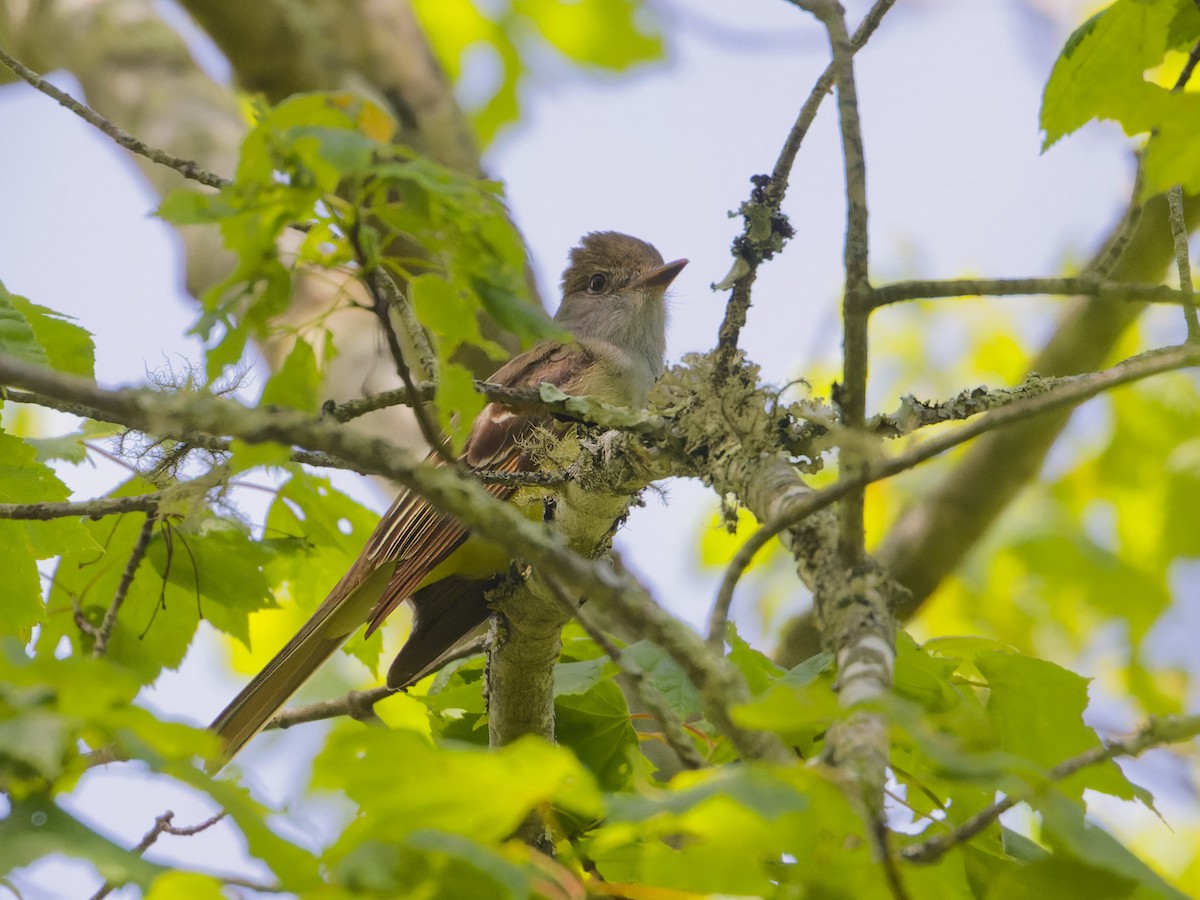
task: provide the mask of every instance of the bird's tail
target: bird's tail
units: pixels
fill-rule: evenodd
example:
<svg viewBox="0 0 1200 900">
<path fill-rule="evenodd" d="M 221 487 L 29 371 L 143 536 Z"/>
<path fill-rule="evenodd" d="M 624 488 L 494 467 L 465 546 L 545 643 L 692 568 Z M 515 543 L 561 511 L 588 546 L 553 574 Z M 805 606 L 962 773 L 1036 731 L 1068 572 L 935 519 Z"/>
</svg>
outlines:
<svg viewBox="0 0 1200 900">
<path fill-rule="evenodd" d="M 387 572 L 380 570 L 365 574 L 356 565 L 344 577 L 301 629 L 226 707 L 209 726 L 223 740 L 223 754 L 209 769 L 217 770 L 230 760 L 262 729 L 287 701 L 362 623 L 378 595 L 381 581 L 386 581 Z"/>
<path fill-rule="evenodd" d="M 296 635 L 270 662 L 227 706 L 209 726 L 222 739 L 224 749 L 221 758 L 210 767 L 214 772 L 231 759 L 255 736 L 325 660 L 329 658 L 345 640 L 346 635 L 328 636 L 319 628 L 306 628 Z"/>
</svg>

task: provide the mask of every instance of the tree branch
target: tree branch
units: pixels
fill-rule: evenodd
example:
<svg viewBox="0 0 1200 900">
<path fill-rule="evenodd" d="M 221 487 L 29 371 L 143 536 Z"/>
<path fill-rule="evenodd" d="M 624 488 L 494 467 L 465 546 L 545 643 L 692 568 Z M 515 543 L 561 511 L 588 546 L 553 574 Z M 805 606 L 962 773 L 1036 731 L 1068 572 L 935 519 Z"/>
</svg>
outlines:
<svg viewBox="0 0 1200 900">
<path fill-rule="evenodd" d="M 437 373 L 429 358 L 431 352 L 422 327 L 409 312 L 404 312 L 407 302 L 401 290 L 388 272 L 379 266 L 377 260 L 367 258 L 360 237 L 361 222 L 356 218 L 348 223 L 341 223 L 363 275 L 362 279 L 372 298 L 372 308 L 384 335 L 396 371 L 402 381 L 410 399 L 410 405 L 423 438 L 432 451 L 447 463 L 454 463 L 446 447 L 446 440 L 430 417 L 427 405 L 422 401 L 392 318 L 393 311 L 407 327 L 410 344 L 424 369 L 423 375 L 429 381 Z"/>
<path fill-rule="evenodd" d="M 286 729 L 294 726 L 346 715 L 358 721 L 368 721 L 375 718 L 374 705 L 396 693 L 385 686 L 363 691 L 351 691 L 340 697 L 288 709 L 279 712 L 264 726 L 264 730 L 279 729 Z"/>
<path fill-rule="evenodd" d="M 0 504 L 0 519 L 29 520 L 41 521 L 69 517 L 88 517 L 93 519 L 137 511 L 151 512 L 156 509 L 164 496 L 162 492 L 125 497 L 103 498 L 80 502 L 51 502 L 16 504 Z"/>
<path fill-rule="evenodd" d="M 958 298 L 988 296 L 1018 296 L 1041 295 L 1070 297 L 1088 296 L 1106 300 L 1184 304 L 1188 302 L 1186 292 L 1161 285 L 1124 283 L 1103 280 L 1085 274 L 1077 277 L 1053 277 L 998 279 L 963 279 L 903 281 L 872 288 L 869 294 L 869 305 L 872 310 L 903 301 L 943 298 Z"/>
<path fill-rule="evenodd" d="M 202 832 L 213 826 L 226 817 L 227 813 L 222 811 L 194 826 L 178 827 L 171 825 L 175 814 L 169 810 L 155 818 L 155 824 L 130 851 L 136 855 L 141 856 L 153 845 L 162 834 L 181 836 L 192 836 Z M 106 880 L 103 885 L 91 896 L 90 900 L 103 900 L 119 885 Z"/>
<path fill-rule="evenodd" d="M 866 169 L 851 46 L 842 6 L 835 0 L 792 0 L 822 21 L 828 33 L 835 67 L 846 193 L 845 290 L 843 301 L 843 382 L 835 393 L 841 427 L 849 430 L 851 439 L 840 443 L 838 483 L 848 485 L 838 506 L 837 564 L 824 566 L 814 594 L 814 607 L 824 643 L 836 651 L 839 705 L 849 712 L 831 727 L 826 736 L 824 756 L 833 765 L 850 774 L 853 799 L 865 821 L 879 860 L 884 860 L 889 876 L 896 875 L 890 863 L 883 812 L 883 790 L 890 747 L 887 724 L 880 713 L 865 711 L 859 704 L 886 695 L 891 688 L 895 657 L 892 583 L 884 572 L 866 559 L 864 526 L 865 482 L 869 468 L 868 448 L 856 436 L 865 433 L 869 354 L 870 287 Z M 903 888 L 895 877 L 888 878 L 894 894 L 903 897 Z"/>
<path fill-rule="evenodd" d="M 108 641 L 116 624 L 117 617 L 151 541 L 157 520 L 155 509 L 151 508 L 147 513 L 142 529 L 134 545 L 111 604 L 106 612 L 101 624 L 95 631 L 92 652 L 94 658 L 103 657 L 107 650 Z"/>
<path fill-rule="evenodd" d="M 273 442 L 303 447 L 350 461 L 359 472 L 389 477 L 417 493 L 547 577 L 569 585 L 660 646 L 673 657 L 701 692 L 708 719 L 729 738 L 742 757 L 790 760 L 792 756 L 776 735 L 745 730 L 734 724 L 728 709 L 749 699 L 750 691 L 740 672 L 726 659 L 710 655 L 702 638 L 656 605 L 645 588 L 627 573 L 616 571 L 609 562 L 587 559 L 570 549 L 564 536 L 492 497 L 476 481 L 462 476 L 451 467 L 426 465 L 388 442 L 363 436 L 290 410 L 250 409 L 233 400 L 203 395 L 175 395 L 142 389 L 103 390 L 89 381 L 0 356 L 0 382 L 96 407 L 110 421 L 123 422 L 150 433 L 176 429 L 235 437 L 251 443 Z"/>
<path fill-rule="evenodd" d="M 759 265 L 782 249 L 783 243 L 794 231 L 780 211 L 788 186 L 788 178 L 802 142 L 822 102 L 834 83 L 836 64 L 831 62 L 817 80 L 803 104 L 782 148 L 770 176 L 756 176 L 750 180 L 755 184 L 750 198 L 739 210 L 745 221 L 743 233 L 732 243 L 733 267 L 723 280 L 713 287 L 717 290 L 732 290 L 718 335 L 717 364 L 713 371 L 715 379 L 724 379 L 733 365 L 741 330 L 744 326 L 751 301 L 751 293 Z M 876 0 L 851 39 L 851 51 L 856 53 L 866 44 L 895 0 Z"/>
<path fill-rule="evenodd" d="M 51 396 L 42 392 L 15 390 L 2 388 L 4 397 L 14 402 L 36 405 L 93 420 L 122 425 L 133 431 L 142 431 L 128 421 L 113 418 L 113 413 L 84 403 Z M 157 434 L 160 440 L 167 439 L 212 452 L 230 452 L 230 441 L 212 435 L 184 429 L 173 429 L 166 426 Z M 292 461 L 321 468 L 351 468 L 350 464 L 327 454 L 304 450 L 294 450 L 291 455 Z"/>
<path fill-rule="evenodd" d="M 338 404 L 331 400 L 326 402 L 322 408 L 322 414 L 336 421 L 344 423 L 378 410 L 400 405 L 409 407 L 413 400 L 412 394 L 406 386 L 358 398 Z M 433 399 L 437 385 L 425 382 L 416 385 L 418 399 L 425 401 Z"/>
<path fill-rule="evenodd" d="M 988 432 L 1066 407 L 1075 405 L 1113 388 L 1172 370 L 1200 365 L 1200 347 L 1188 344 L 1145 352 L 1099 372 L 1054 379 L 1054 387 L 998 409 L 948 434 L 933 438 L 887 460 L 871 464 L 853 481 L 845 480 L 818 491 L 804 491 L 788 497 L 774 517 L 764 523 L 739 549 L 727 568 L 718 593 L 718 602 L 726 604 L 738 581 L 756 554 L 773 538 L 866 484 L 898 474 Z"/>
<path fill-rule="evenodd" d="M 37 90 L 45 94 L 102 132 L 123 148 L 155 163 L 174 169 L 184 177 L 217 189 L 227 186 L 230 181 L 207 171 L 196 162 L 176 157 L 139 140 L 84 104 L 74 99 L 48 82 L 40 75 L 24 65 L 0 48 L 0 61 L 15 74 Z"/>
<path fill-rule="evenodd" d="M 1188 341 L 1200 341 L 1200 320 L 1197 316 L 1192 280 L 1187 228 L 1185 221 L 1182 187 L 1175 184 L 1167 193 L 1170 226 L 1172 235 L 1175 259 L 1181 292 L 1185 297 L 1183 308 L 1187 331 Z"/>
<path fill-rule="evenodd" d="M 875 552 L 879 559 L 911 593 L 896 612 L 901 617 L 911 616 L 955 567 L 1023 487 L 1037 476 L 1047 453 L 1069 418 L 1069 406 L 1059 411 L 989 434 L 962 455 L 936 485 L 902 513 Z M 1043 375 L 1071 375 L 1101 368 L 1122 334 L 1144 309 L 1141 303 L 1120 301 L 1092 290 L 1093 296 L 1070 305 L 1064 312 L 1061 324 L 1028 368 Z M 1143 282 L 1160 279 L 1170 259 L 1171 242 L 1164 196 L 1151 197 L 1126 250 L 1112 271 L 1113 281 Z M 812 653 L 817 645 L 812 625 L 802 617 L 790 624 L 778 657 L 783 664 L 794 664 Z M 1186 209 L 1190 229 L 1200 220 L 1200 204 L 1189 199 Z M 971 504 L 961 503 L 962 496 L 971 496 Z"/>
<path fill-rule="evenodd" d="M 1093 748 L 1054 767 L 1048 775 L 1051 782 L 1060 781 L 1085 768 L 1123 757 L 1136 757 L 1148 749 L 1189 740 L 1200 734 L 1200 714 L 1159 718 L 1152 718 L 1141 728 L 1126 738 Z M 1010 795 L 975 814 L 950 831 L 904 848 L 900 854 L 904 860 L 916 863 L 927 863 L 935 861 L 948 851 L 974 837 L 991 825 L 1005 812 L 1035 795 L 1037 791 L 1030 791 L 1023 795 Z"/>
</svg>

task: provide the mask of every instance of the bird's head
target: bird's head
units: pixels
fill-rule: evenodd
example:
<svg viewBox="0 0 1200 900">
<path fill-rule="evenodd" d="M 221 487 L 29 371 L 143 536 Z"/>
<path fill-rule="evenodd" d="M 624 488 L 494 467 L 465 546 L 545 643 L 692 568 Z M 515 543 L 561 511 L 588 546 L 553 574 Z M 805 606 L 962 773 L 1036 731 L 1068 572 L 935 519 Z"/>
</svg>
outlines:
<svg viewBox="0 0 1200 900">
<path fill-rule="evenodd" d="M 562 302 L 555 316 L 557 322 L 577 337 L 605 341 L 647 361 L 656 376 L 662 371 L 665 351 L 666 310 L 665 291 L 689 260 L 681 259 L 666 263 L 653 245 L 629 235 L 609 231 L 588 233 L 571 252 L 568 265 L 562 276 Z"/>
</svg>

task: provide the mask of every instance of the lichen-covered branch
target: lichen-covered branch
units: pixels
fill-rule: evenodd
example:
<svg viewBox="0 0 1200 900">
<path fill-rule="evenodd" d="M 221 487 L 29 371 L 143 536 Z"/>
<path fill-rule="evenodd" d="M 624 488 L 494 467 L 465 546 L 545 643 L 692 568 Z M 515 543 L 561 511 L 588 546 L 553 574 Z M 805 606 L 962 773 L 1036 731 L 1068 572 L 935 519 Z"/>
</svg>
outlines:
<svg viewBox="0 0 1200 900">
<path fill-rule="evenodd" d="M 0 519 L 29 520 L 43 521 L 60 518 L 77 517 L 99 518 L 111 515 L 119 515 L 129 512 L 154 510 L 164 497 L 161 492 L 124 497 L 100 498 L 90 501 L 70 502 L 16 503 L 0 503 Z"/>
<path fill-rule="evenodd" d="M 151 434 L 178 430 L 233 437 L 252 443 L 270 442 L 302 447 L 352 462 L 358 471 L 388 477 L 416 492 L 547 577 L 571 588 L 662 648 L 673 657 L 701 692 L 707 717 L 745 758 L 784 761 L 792 757 L 776 735 L 745 730 L 733 723 L 729 709 L 749 699 L 749 689 L 740 673 L 728 660 L 710 653 L 703 640 L 687 626 L 660 608 L 640 583 L 605 560 L 592 560 L 572 551 L 563 535 L 529 519 L 508 504 L 495 500 L 476 482 L 449 467 L 430 466 L 388 442 L 363 436 L 293 411 L 250 409 L 235 401 L 201 394 L 173 394 L 143 389 L 105 390 L 86 380 L 0 356 L 0 382 L 94 407 L 106 420 L 120 422 Z"/>
<path fill-rule="evenodd" d="M 1180 290 L 1184 297 L 1183 308 L 1189 342 L 1200 340 L 1200 319 L 1197 314 L 1192 280 L 1187 228 L 1185 220 L 1183 195 L 1181 186 L 1175 184 L 1167 193 L 1169 219 L 1173 242 L 1175 262 L 1180 285 Z"/>
</svg>

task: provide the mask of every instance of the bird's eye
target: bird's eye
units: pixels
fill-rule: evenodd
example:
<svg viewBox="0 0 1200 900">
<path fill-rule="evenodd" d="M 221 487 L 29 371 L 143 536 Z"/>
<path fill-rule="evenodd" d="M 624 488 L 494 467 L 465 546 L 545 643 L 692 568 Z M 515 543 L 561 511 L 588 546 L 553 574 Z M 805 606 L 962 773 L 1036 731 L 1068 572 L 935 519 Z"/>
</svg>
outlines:
<svg viewBox="0 0 1200 900">
<path fill-rule="evenodd" d="M 604 290 L 607 284 L 607 276 L 602 273 L 596 273 L 591 275 L 588 280 L 587 287 L 589 293 L 597 294 Z"/>
</svg>

